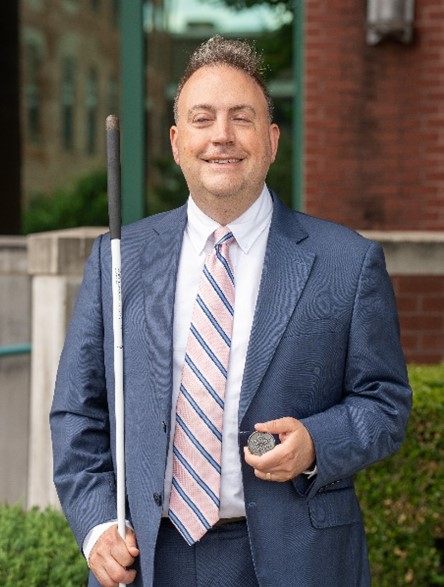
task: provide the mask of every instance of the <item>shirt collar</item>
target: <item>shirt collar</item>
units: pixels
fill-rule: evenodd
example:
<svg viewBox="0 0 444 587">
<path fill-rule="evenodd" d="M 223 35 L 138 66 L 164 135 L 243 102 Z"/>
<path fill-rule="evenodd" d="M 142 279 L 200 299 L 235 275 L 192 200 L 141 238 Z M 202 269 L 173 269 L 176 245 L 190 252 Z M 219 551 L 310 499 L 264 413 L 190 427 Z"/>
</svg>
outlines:
<svg viewBox="0 0 444 587">
<path fill-rule="evenodd" d="M 237 243 L 242 251 L 247 254 L 261 233 L 269 226 L 271 219 L 273 206 L 271 196 L 268 189 L 265 185 L 260 195 L 250 207 L 239 217 L 228 224 L 234 236 Z M 220 226 L 217 222 L 206 215 L 196 204 L 190 195 L 188 201 L 187 212 L 188 220 L 186 230 L 193 246 L 199 255 L 203 252 L 210 237 L 216 229 Z"/>
</svg>

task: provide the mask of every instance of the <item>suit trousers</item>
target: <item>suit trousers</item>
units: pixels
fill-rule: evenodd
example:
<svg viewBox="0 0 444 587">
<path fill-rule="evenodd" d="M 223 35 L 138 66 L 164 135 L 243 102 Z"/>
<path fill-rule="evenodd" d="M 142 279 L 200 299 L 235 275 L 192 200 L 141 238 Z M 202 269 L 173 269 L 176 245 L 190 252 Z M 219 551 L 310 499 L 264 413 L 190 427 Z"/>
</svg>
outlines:
<svg viewBox="0 0 444 587">
<path fill-rule="evenodd" d="M 210 529 L 202 539 L 190 547 L 173 525 L 167 518 L 163 518 L 161 524 L 156 545 L 154 579 L 154 587 L 258 587 L 250 549 L 246 522 L 229 523 Z"/>
</svg>

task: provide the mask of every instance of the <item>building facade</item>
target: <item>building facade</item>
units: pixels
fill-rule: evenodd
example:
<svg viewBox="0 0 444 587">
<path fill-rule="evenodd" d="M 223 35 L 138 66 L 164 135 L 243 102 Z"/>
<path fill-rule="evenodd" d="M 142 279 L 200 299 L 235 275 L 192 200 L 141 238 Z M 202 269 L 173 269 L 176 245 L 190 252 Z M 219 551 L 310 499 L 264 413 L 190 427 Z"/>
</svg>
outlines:
<svg viewBox="0 0 444 587">
<path fill-rule="evenodd" d="M 22 186 L 25 203 L 33 193 L 53 191 L 58 186 L 69 185 L 73 179 L 91 170 L 105 166 L 105 120 L 107 115 L 118 111 L 119 101 L 120 38 L 119 27 L 119 0 L 21 0 L 20 50 L 21 69 Z"/>
<path fill-rule="evenodd" d="M 415 0 L 413 40 L 407 44 L 391 37 L 373 45 L 368 44 L 366 20 L 368 0 L 358 3 L 354 0 L 305 0 L 304 5 L 304 138 L 303 159 L 304 211 L 364 231 L 410 231 L 436 234 L 444 232 L 444 173 L 442 167 L 444 148 L 444 7 L 442 0 Z M 119 111 L 119 77 L 120 63 L 119 0 L 22 0 L 21 5 L 22 143 L 22 181 L 25 200 L 36 192 L 48 193 L 95 168 L 105 167 L 105 141 L 104 122 L 107 115 Z M 197 20 L 180 33 L 168 33 L 168 12 L 162 0 L 152 1 L 145 17 L 146 32 L 147 189 L 149 196 L 171 184 L 170 193 L 177 191 L 170 175 L 172 167 L 168 136 L 175 85 L 189 53 L 200 41 L 218 31 L 216 24 Z M 444 359 L 444 275 L 418 270 L 411 274 L 392 274 L 400 312 L 404 350 L 409 361 L 436 362 Z M 290 169 L 290 152 L 282 141 L 283 171 Z M 284 197 L 291 191 L 272 183 Z M 291 95 L 285 93 L 286 107 L 290 112 Z M 235 36 L 255 38 L 259 32 Z"/>
<path fill-rule="evenodd" d="M 409 362 L 431 363 L 444 361 L 444 274 L 433 252 L 434 243 L 444 240 L 444 3 L 440 0 L 415 0 L 414 6 L 413 38 L 409 44 L 394 38 L 387 38 L 375 45 L 367 44 L 366 32 L 367 6 L 371 1 L 341 0 L 308 0 L 305 4 L 305 130 L 304 163 L 305 209 L 309 213 L 341 223 L 358 230 L 392 231 L 393 242 L 405 241 L 405 249 L 420 242 L 422 259 L 415 254 L 415 261 L 394 267 L 391 273 L 399 309 L 404 352 Z M 384 1 L 385 7 L 406 4 Z"/>
<path fill-rule="evenodd" d="M 307 0 L 305 12 L 306 43 L 305 48 L 305 205 L 308 212 L 340 222 L 357 229 L 410 230 L 444 230 L 444 4 L 441 0 L 416 0 L 412 42 L 404 43 L 390 37 L 375 45 L 366 42 L 366 8 L 370 1 L 342 0 Z M 385 5 L 406 3 L 384 1 Z"/>
</svg>

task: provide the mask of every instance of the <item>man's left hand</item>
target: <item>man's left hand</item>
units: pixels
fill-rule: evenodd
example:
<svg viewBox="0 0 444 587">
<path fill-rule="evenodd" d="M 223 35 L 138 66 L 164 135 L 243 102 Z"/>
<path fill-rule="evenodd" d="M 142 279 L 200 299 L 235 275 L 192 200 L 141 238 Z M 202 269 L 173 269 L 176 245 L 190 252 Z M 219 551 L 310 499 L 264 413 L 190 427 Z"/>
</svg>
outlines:
<svg viewBox="0 0 444 587">
<path fill-rule="evenodd" d="M 313 441 L 306 427 L 297 419 L 290 417 L 286 417 L 254 425 L 257 431 L 264 432 L 279 436 L 280 442 L 271 450 L 261 456 L 254 456 L 246 446 L 244 449 L 245 461 L 254 468 L 256 477 L 268 481 L 285 482 L 314 467 L 316 455 Z"/>
</svg>

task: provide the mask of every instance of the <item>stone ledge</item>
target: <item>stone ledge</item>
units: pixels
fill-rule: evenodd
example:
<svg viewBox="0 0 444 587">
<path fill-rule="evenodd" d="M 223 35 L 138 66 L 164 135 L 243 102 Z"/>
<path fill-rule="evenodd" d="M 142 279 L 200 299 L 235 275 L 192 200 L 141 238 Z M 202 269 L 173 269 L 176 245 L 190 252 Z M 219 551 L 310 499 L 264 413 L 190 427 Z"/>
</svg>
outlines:
<svg viewBox="0 0 444 587">
<path fill-rule="evenodd" d="M 107 232 L 108 228 L 104 227 L 82 227 L 77 228 L 33 234 L 28 236 L 28 272 L 32 275 L 82 275 L 85 262 L 91 250 L 94 240 L 101 234 Z"/>
<path fill-rule="evenodd" d="M 27 240 L 25 236 L 0 236 L 0 274 L 21 274 L 19 275 L 27 274 Z"/>
<path fill-rule="evenodd" d="M 378 242 L 382 245 L 385 254 L 388 272 L 392 275 L 444 275 L 444 231 L 435 232 L 423 231 L 358 231 L 365 237 Z"/>
<path fill-rule="evenodd" d="M 109 230 L 105 227 L 83 227 L 57 231 L 50 231 L 27 236 L 28 246 L 28 270 L 31 275 L 43 274 L 48 275 L 81 275 L 95 238 Z M 391 275 L 444 275 L 444 231 L 437 232 L 421 231 L 358 231 L 365 237 L 378 242 L 383 246 L 388 270 Z M 0 240 L 0 245 L 4 241 L 6 246 L 17 255 L 22 254 L 25 237 L 5 237 Z M 3 271 L 2 261 L 0 256 L 0 271 Z M 10 261 L 7 266 L 12 267 Z"/>
</svg>

